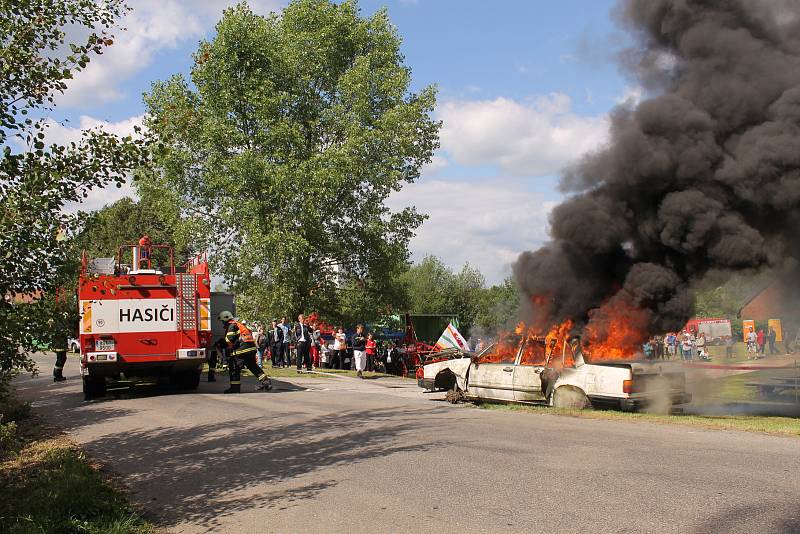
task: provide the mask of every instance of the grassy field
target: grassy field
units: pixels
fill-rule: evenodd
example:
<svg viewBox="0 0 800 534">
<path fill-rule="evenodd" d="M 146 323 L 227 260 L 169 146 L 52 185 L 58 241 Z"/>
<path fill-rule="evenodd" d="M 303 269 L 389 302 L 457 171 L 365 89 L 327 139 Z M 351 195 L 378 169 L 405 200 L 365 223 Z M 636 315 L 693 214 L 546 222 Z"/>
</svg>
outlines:
<svg viewBox="0 0 800 534">
<path fill-rule="evenodd" d="M 769 377 L 766 372 L 754 372 L 750 373 L 744 373 L 717 379 L 704 384 L 704 387 L 699 391 L 694 392 L 695 401 L 704 402 L 750 402 L 759 400 L 756 389 L 745 385 L 746 383 L 756 380 Z"/>
<path fill-rule="evenodd" d="M 14 422 L 0 425 L 5 438 L 0 449 L 0 531 L 11 533 L 84 533 L 139 534 L 154 532 L 154 527 L 141 518 L 127 501 L 123 493 L 112 485 L 86 457 L 76 445 L 62 435 L 44 428 L 34 417 L 23 417 Z M 0 406 L 0 413 L 8 414 L 5 406 Z"/>
<path fill-rule="evenodd" d="M 774 379 L 781 377 L 797 377 L 799 372 L 791 370 L 769 370 L 749 372 L 734 375 L 709 381 L 703 385 L 699 390 L 694 392 L 695 399 L 700 402 L 712 401 L 725 402 L 774 402 L 797 403 L 800 398 L 799 392 L 785 390 L 781 392 L 774 393 L 766 397 L 759 393 L 756 387 L 748 386 L 749 383 L 770 383 Z"/>
<path fill-rule="evenodd" d="M 764 433 L 778 435 L 800 437 L 800 419 L 783 417 L 745 416 L 712 416 L 690 415 L 666 415 L 642 413 L 634 413 L 605 410 L 590 410 L 562 409 L 540 406 L 482 403 L 478 405 L 481 409 L 513 411 L 591 419 L 597 419 L 621 421 L 638 421 L 662 424 L 672 424 L 701 427 L 709 429 L 724 430 L 734 430 Z"/>
<path fill-rule="evenodd" d="M 709 346 L 708 351 L 714 363 L 740 363 L 748 361 L 748 356 L 746 344 L 742 342 L 734 343 L 733 358 L 729 359 L 725 357 L 725 346 Z M 779 354 L 775 356 L 785 356 L 784 346 L 782 343 L 778 343 L 777 346 Z M 767 345 L 766 352 L 766 359 L 770 359 L 769 348 Z M 798 354 L 798 358 L 800 361 L 800 354 Z M 759 359 L 759 361 L 764 361 L 763 359 Z"/>
</svg>

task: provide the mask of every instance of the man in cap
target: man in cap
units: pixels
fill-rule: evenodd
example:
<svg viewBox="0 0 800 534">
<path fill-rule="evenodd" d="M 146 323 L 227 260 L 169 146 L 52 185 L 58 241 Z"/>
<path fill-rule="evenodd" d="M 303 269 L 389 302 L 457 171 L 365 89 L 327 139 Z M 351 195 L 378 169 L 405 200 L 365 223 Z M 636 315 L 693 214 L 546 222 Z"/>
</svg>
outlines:
<svg viewBox="0 0 800 534">
<path fill-rule="evenodd" d="M 260 382 L 259 390 L 269 391 L 272 387 L 269 378 L 256 361 L 257 348 L 255 344 L 253 334 L 247 326 L 235 320 L 231 312 L 226 310 L 219 314 L 218 319 L 224 323 L 226 332 L 225 340 L 230 352 L 229 366 L 230 386 L 224 393 L 240 393 L 241 382 L 240 373 L 244 365 Z"/>
</svg>

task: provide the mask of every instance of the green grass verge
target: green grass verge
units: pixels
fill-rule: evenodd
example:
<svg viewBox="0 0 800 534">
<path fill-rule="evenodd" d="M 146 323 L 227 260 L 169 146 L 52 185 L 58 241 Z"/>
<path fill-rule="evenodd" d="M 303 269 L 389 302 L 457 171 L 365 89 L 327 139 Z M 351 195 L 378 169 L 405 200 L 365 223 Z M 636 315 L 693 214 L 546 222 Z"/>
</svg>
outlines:
<svg viewBox="0 0 800 534">
<path fill-rule="evenodd" d="M 719 430 L 734 430 L 800 437 L 800 419 L 784 417 L 744 416 L 667 415 L 643 413 L 635 413 L 604 410 L 585 410 L 553 408 L 542 406 L 511 404 L 482 403 L 477 405 L 482 409 L 512 411 L 591 419 L 622 421 L 639 421 L 663 424 L 674 424 L 686 426 L 693 426 Z"/>
<path fill-rule="evenodd" d="M 708 346 L 708 353 L 714 363 L 739 363 L 748 361 L 748 355 L 746 343 L 742 342 L 736 342 L 733 347 L 733 358 L 726 358 L 726 348 L 723 346 Z M 785 347 L 783 343 L 777 343 L 777 347 L 779 354 L 775 356 L 785 356 Z M 774 356 L 769 356 L 769 348 L 768 345 L 765 351 L 765 356 L 760 355 L 759 361 L 764 361 L 762 358 L 768 359 Z"/>
<path fill-rule="evenodd" d="M 78 446 L 61 435 L 48 433 L 37 424 L 35 418 L 25 418 L 0 426 L 13 433 L 13 440 L 6 440 L 0 465 L 0 531 L 11 534 L 46 533 L 82 533 L 141 534 L 154 532 L 154 527 L 142 519 L 130 505 L 121 491 L 112 486 L 88 460 Z"/>
<path fill-rule="evenodd" d="M 798 402 L 794 392 L 784 391 L 765 397 L 755 387 L 746 385 L 750 383 L 769 383 L 773 379 L 781 377 L 794 377 L 798 375 L 798 371 L 791 369 L 770 370 L 747 372 L 705 381 L 693 386 L 693 398 L 696 403 L 743 402 L 778 402 L 793 403 Z"/>
<path fill-rule="evenodd" d="M 754 372 L 752 373 L 743 373 L 717 379 L 710 382 L 706 390 L 698 391 L 695 395 L 695 400 L 700 402 L 707 401 L 729 401 L 750 402 L 759 400 L 756 388 L 745 386 L 745 384 L 754 380 L 762 379 L 767 377 L 769 373 L 761 372 Z"/>
</svg>

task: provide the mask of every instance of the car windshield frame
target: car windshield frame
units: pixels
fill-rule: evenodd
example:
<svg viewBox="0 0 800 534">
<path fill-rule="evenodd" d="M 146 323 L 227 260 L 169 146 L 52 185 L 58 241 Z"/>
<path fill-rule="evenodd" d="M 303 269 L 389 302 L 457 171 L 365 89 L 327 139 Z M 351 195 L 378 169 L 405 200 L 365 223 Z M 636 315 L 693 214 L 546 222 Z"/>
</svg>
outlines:
<svg viewBox="0 0 800 534">
<path fill-rule="evenodd" d="M 499 342 L 494 342 L 472 357 L 472 361 L 476 364 L 481 364 L 486 365 L 491 364 L 512 365 L 516 365 L 520 352 L 520 344 L 522 343 L 522 339 L 520 339 L 513 354 L 514 356 L 512 361 L 483 362 L 479 361 L 492 351 L 496 349 L 500 344 Z"/>
</svg>

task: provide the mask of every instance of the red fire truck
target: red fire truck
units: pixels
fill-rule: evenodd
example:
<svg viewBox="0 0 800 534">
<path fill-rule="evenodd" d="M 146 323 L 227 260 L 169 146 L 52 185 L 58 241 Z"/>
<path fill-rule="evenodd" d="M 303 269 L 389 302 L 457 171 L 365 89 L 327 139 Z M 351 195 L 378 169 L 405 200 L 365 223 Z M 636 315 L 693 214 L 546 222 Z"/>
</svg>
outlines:
<svg viewBox="0 0 800 534">
<path fill-rule="evenodd" d="M 175 268 L 173 250 L 165 245 L 152 245 L 146 235 L 137 244 L 120 247 L 117 257 L 89 259 L 84 252 L 78 289 L 80 321 L 79 339 L 84 396 L 88 399 L 105 394 L 108 379 L 169 377 L 171 383 L 184 389 L 197 389 L 202 367 L 206 359 L 211 340 L 210 279 L 208 264 L 203 254 L 180 267 Z"/>
</svg>

